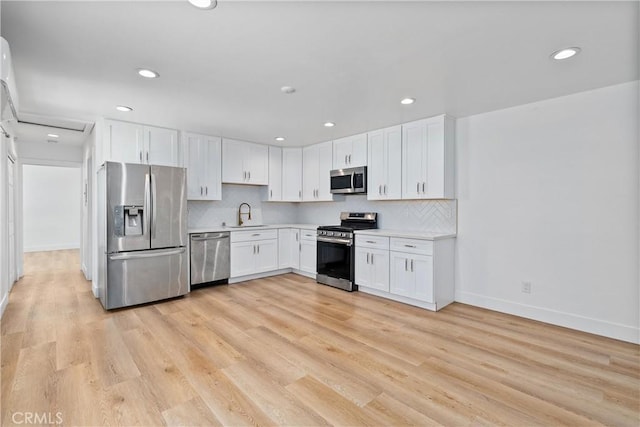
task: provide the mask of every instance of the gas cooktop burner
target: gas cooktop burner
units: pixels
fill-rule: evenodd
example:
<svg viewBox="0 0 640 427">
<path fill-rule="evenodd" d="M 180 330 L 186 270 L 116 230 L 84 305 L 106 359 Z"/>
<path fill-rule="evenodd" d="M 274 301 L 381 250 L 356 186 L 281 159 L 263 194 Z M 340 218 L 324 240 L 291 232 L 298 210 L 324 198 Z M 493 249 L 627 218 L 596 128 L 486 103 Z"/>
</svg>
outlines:
<svg viewBox="0 0 640 427">
<path fill-rule="evenodd" d="M 318 230 L 342 232 L 351 233 L 355 230 L 369 229 L 373 229 L 377 228 L 377 213 L 354 213 L 342 212 L 340 216 L 341 221 L 341 225 L 330 225 L 318 227 Z"/>
</svg>

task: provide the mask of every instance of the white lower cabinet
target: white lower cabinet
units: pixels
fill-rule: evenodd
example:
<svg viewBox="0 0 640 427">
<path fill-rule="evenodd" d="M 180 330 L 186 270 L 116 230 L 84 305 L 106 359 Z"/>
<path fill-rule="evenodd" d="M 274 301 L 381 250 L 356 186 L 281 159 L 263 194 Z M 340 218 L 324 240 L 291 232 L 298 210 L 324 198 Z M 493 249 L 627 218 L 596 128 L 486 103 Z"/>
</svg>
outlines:
<svg viewBox="0 0 640 427">
<path fill-rule="evenodd" d="M 313 239 L 308 238 L 306 239 L 303 237 L 300 242 L 300 261 L 299 270 L 306 273 L 313 275 L 317 274 L 317 244 L 314 231 Z"/>
<path fill-rule="evenodd" d="M 356 245 L 355 276 L 359 290 L 432 310 L 438 310 L 454 301 L 454 239 L 429 240 L 394 237 L 385 237 L 374 235 L 356 234 Z"/>
<path fill-rule="evenodd" d="M 270 271 L 274 271 L 278 269 L 278 230 L 261 230 L 259 231 L 240 231 L 231 233 L 230 261 L 230 274 L 232 278 L 261 273 Z"/>
<path fill-rule="evenodd" d="M 355 265 L 355 280 L 357 285 L 379 290 L 389 292 L 389 237 L 367 236 L 356 236 Z"/>
<path fill-rule="evenodd" d="M 278 253 L 279 263 L 278 267 L 281 269 L 291 268 L 310 275 L 316 275 L 316 255 L 317 251 L 316 246 L 316 230 L 289 228 L 291 229 L 278 229 Z"/>
</svg>

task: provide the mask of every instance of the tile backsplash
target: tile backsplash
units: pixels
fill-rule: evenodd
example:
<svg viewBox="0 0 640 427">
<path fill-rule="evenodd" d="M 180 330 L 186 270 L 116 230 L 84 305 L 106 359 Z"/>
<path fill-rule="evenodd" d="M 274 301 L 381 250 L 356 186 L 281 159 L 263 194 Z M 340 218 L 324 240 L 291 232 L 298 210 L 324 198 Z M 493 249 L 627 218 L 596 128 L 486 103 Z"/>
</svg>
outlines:
<svg viewBox="0 0 640 427">
<path fill-rule="evenodd" d="M 251 205 L 254 222 L 267 224 L 290 223 L 338 224 L 341 211 L 370 212 L 378 212 L 378 228 L 401 230 L 432 231 L 447 233 L 456 233 L 457 225 L 457 202 L 453 200 L 434 200 L 368 201 L 365 195 L 336 196 L 336 200 L 332 202 L 293 203 L 265 202 L 268 187 L 224 184 L 222 188 L 222 201 L 188 201 L 188 224 L 190 228 L 198 228 L 221 225 L 223 222 L 229 225 L 237 224 L 238 207 L 243 201 Z"/>
</svg>

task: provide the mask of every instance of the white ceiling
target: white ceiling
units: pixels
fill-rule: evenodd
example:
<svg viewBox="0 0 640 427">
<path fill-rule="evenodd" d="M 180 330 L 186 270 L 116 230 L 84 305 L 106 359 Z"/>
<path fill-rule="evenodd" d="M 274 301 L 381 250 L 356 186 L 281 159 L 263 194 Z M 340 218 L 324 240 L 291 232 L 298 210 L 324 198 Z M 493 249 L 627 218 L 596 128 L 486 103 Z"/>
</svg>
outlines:
<svg viewBox="0 0 640 427">
<path fill-rule="evenodd" d="M 13 55 L 22 112 L 92 121 L 101 116 L 273 144 L 275 136 L 286 136 L 285 145 L 305 145 L 442 113 L 460 117 L 638 79 L 638 2 L 269 2 L 220 2 L 215 10 L 199 11 L 184 1 L 128 1 L 106 2 L 84 1 L 2 1 L 2 34 L 9 42 Z M 549 59 L 550 52 L 566 46 L 581 46 L 582 54 L 560 63 Z M 160 72 L 161 78 L 148 81 L 137 76 L 136 68 L 147 67 Z M 298 91 L 290 96 L 279 92 L 282 85 L 293 85 Z M 399 100 L 407 95 L 418 99 L 412 106 L 401 106 Z M 130 114 L 114 111 L 118 103 L 135 108 Z M 321 125 L 329 119 L 338 125 L 329 129 Z"/>
</svg>

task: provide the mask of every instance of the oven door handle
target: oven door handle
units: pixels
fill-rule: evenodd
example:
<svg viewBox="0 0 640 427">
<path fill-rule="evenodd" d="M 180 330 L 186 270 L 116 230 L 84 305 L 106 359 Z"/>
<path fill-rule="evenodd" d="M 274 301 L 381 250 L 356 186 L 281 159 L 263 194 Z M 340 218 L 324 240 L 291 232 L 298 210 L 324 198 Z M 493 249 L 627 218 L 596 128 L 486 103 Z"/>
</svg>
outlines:
<svg viewBox="0 0 640 427">
<path fill-rule="evenodd" d="M 317 239 L 318 242 L 334 243 L 348 246 L 352 246 L 352 241 L 349 239 L 341 239 L 329 238 L 318 236 Z"/>
</svg>

